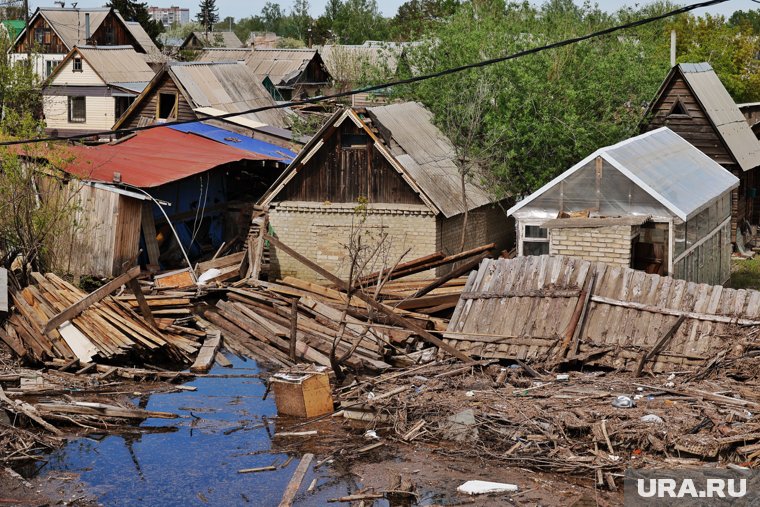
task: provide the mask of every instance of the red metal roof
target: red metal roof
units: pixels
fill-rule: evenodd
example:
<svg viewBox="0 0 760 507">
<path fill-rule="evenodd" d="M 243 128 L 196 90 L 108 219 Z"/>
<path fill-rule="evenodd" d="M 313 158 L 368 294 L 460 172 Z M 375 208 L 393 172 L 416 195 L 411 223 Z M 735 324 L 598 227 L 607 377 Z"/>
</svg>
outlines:
<svg viewBox="0 0 760 507">
<path fill-rule="evenodd" d="M 138 132 L 134 137 L 116 144 L 110 144 L 92 147 L 74 146 L 68 148 L 74 160 L 62 169 L 82 179 L 109 182 L 113 181 L 115 172 L 121 173 L 121 182 L 137 187 L 144 188 L 155 187 L 207 171 L 223 164 L 244 160 L 279 160 L 268 156 L 237 149 L 197 135 L 185 133 L 166 127 L 161 127 Z"/>
</svg>

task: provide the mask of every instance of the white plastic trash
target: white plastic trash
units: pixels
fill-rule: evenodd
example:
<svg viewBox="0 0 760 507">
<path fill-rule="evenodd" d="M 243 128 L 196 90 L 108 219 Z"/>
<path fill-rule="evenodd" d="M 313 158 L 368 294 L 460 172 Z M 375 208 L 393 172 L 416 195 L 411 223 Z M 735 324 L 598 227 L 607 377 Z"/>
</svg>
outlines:
<svg viewBox="0 0 760 507">
<path fill-rule="evenodd" d="M 497 493 L 506 493 L 518 491 L 518 486 L 514 484 L 493 482 L 477 480 L 470 480 L 461 485 L 457 489 L 458 492 L 473 495 Z"/>
<path fill-rule="evenodd" d="M 220 275 L 222 271 L 216 268 L 212 268 L 202 273 L 198 278 L 198 284 L 204 284 Z"/>
</svg>

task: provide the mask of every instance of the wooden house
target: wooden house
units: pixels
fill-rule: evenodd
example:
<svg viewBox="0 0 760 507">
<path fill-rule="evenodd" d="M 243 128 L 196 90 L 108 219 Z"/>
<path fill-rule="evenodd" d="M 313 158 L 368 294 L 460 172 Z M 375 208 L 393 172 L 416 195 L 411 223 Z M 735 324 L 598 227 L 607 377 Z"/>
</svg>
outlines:
<svg viewBox="0 0 760 507">
<path fill-rule="evenodd" d="M 465 209 L 454 148 L 449 140 L 434 126 L 432 114 L 419 103 L 408 102 L 363 109 L 349 108 L 336 112 L 304 148 L 259 203 L 270 208 L 270 223 L 275 233 L 282 241 L 339 276 L 344 277 L 348 274 L 347 249 L 351 233 L 361 220 L 363 229 L 372 232 L 374 241 L 385 235 L 384 247 L 393 263 L 406 251 L 406 260 L 437 252 L 458 253 Z M 511 246 L 513 228 L 508 225 L 503 206 L 487 192 L 478 178 L 465 181 L 467 202 L 466 249 L 495 241 L 499 250 Z M 273 250 L 271 270 L 275 276 L 291 275 L 314 280 L 316 275 L 284 253 Z"/>
<path fill-rule="evenodd" d="M 73 48 L 44 84 L 42 89 L 44 114 L 48 133 L 55 135 L 72 135 L 106 131 L 110 130 L 115 121 L 121 116 L 152 79 L 155 74 L 141 55 L 130 46 L 106 46 L 100 47 L 84 46 Z"/>
<path fill-rule="evenodd" d="M 731 240 L 730 235 L 731 213 L 730 208 L 731 194 L 739 185 L 739 179 L 667 127 L 661 127 L 614 145 L 599 149 L 512 207 L 508 213 L 516 219 L 518 255 L 567 255 L 697 282 L 722 285 L 730 275 Z"/>
<path fill-rule="evenodd" d="M 755 203 L 760 179 L 757 174 L 760 166 L 760 144 L 741 112 L 709 64 L 705 63 L 691 64 L 683 63 L 672 68 L 648 109 L 643 131 L 651 130 L 666 126 L 739 178 L 740 186 L 733 191 L 731 204 L 732 216 L 732 241 L 737 242 L 736 231 L 739 226 L 745 231 L 743 238 L 747 236 L 748 224 L 757 222 L 759 210 Z"/>
<path fill-rule="evenodd" d="M 292 100 L 304 97 L 311 97 L 321 94 L 323 90 L 330 85 L 331 77 L 318 51 L 314 49 L 276 49 L 260 48 L 255 47 L 246 60 L 246 64 L 261 83 L 265 84 L 275 100 Z"/>
<path fill-rule="evenodd" d="M 142 126 L 176 120 L 194 120 L 274 105 L 274 100 L 243 63 L 231 62 L 171 62 L 163 67 L 122 116 L 114 125 L 113 129 Z M 252 128 L 270 126 L 282 129 L 287 126 L 285 113 L 280 109 L 271 109 L 255 113 L 249 113 L 234 117 L 240 121 L 247 122 Z"/>
<path fill-rule="evenodd" d="M 189 34 L 182 43 L 179 48 L 181 50 L 199 50 L 210 47 L 231 48 L 242 48 L 244 45 L 233 31 L 211 31 L 207 32 L 195 31 Z"/>
<path fill-rule="evenodd" d="M 125 21 L 118 11 L 112 8 L 79 9 L 75 8 L 38 8 L 30 18 L 29 27 L 24 29 L 16 38 L 9 50 L 12 62 L 27 59 L 27 51 L 33 52 L 35 57 L 34 66 L 37 74 L 43 79 L 51 75 L 54 69 L 75 46 L 132 46 L 137 52 L 145 55 L 146 60 L 160 53 L 156 46 L 139 23 Z"/>
</svg>

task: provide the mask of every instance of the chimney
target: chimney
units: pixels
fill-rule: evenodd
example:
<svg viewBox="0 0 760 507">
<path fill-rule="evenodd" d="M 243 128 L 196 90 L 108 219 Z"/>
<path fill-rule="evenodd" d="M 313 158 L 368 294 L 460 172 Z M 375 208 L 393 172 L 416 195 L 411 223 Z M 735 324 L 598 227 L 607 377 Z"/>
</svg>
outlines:
<svg viewBox="0 0 760 507">
<path fill-rule="evenodd" d="M 91 37 L 90 30 L 90 13 L 85 13 L 85 43 L 89 43 L 90 35 Z"/>
<path fill-rule="evenodd" d="M 676 63 L 676 31 L 672 29 L 671 34 L 670 59 L 671 67 L 675 67 Z"/>
</svg>

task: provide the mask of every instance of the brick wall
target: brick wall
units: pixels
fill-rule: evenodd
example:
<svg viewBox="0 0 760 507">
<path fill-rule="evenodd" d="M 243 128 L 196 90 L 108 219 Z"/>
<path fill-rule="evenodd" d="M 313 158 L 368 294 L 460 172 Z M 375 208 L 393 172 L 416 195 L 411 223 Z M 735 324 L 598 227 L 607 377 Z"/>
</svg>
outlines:
<svg viewBox="0 0 760 507">
<path fill-rule="evenodd" d="M 549 231 L 550 247 L 550 255 L 566 255 L 578 257 L 590 261 L 598 261 L 625 267 L 630 267 L 631 261 L 631 236 L 636 233 L 630 225 L 617 225 L 613 226 L 588 228 L 553 228 Z"/>
<path fill-rule="evenodd" d="M 492 242 L 496 243 L 497 252 L 512 249 L 515 245 L 515 228 L 514 217 L 506 217 L 506 209 L 510 208 L 508 202 L 503 202 L 501 207 L 497 204 L 483 206 L 469 212 L 464 250 L 471 249 Z M 463 214 L 448 219 L 439 215 L 439 227 L 438 250 L 448 255 L 458 253 L 460 244 L 463 221 Z M 457 265 L 456 264 L 439 271 L 439 275 L 444 274 Z"/>
<path fill-rule="evenodd" d="M 347 278 L 350 267 L 347 250 L 353 223 L 358 225 L 359 216 L 355 211 L 355 205 L 349 204 L 287 201 L 273 204 L 270 210 L 270 222 L 277 236 L 286 244 L 341 278 Z M 402 262 L 437 251 L 437 224 L 435 215 L 424 205 L 371 205 L 368 211 L 362 229 L 365 245 L 376 245 L 381 234 L 388 234 L 388 239 L 383 243 L 387 248 L 387 256 L 391 264 L 396 262 L 401 254 L 409 249 Z M 270 279 L 279 278 L 289 275 L 312 281 L 323 282 L 322 278 L 286 254 L 273 248 L 271 252 Z M 420 278 L 430 278 L 434 273 L 426 272 L 414 276 Z M 374 271 L 382 267 L 377 265 L 367 271 Z"/>
</svg>

